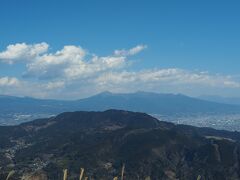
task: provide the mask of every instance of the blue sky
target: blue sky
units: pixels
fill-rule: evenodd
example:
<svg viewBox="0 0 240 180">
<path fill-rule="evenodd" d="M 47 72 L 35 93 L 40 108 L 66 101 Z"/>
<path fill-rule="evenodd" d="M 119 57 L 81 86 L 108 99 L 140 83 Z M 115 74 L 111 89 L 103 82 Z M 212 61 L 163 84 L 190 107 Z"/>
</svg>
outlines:
<svg viewBox="0 0 240 180">
<path fill-rule="evenodd" d="M 115 0 L 43 0 L 39 1 L 25 0 L 0 0 L 0 94 L 54 98 L 78 98 L 90 95 L 105 90 L 120 92 L 130 92 L 138 90 L 161 92 L 183 93 L 194 96 L 205 94 L 213 94 L 225 96 L 240 96 L 240 78 L 239 74 L 240 62 L 240 21 L 240 1 L 190 1 L 124 0 L 119 1 Z M 36 52 L 33 56 L 28 53 L 35 45 L 45 43 L 48 47 L 42 52 Z M 23 44 L 21 55 L 13 55 L 16 51 L 7 52 L 7 47 L 12 44 L 15 49 L 20 48 L 16 44 Z M 63 50 L 65 45 L 71 47 L 64 51 L 62 60 L 49 62 L 53 57 L 58 56 L 55 52 Z M 84 50 L 84 55 L 79 58 L 66 56 L 73 51 L 81 54 Z M 140 47 L 137 51 L 131 54 L 128 53 L 136 47 Z M 116 55 L 114 50 L 125 50 Z M 79 52 L 73 47 L 80 47 Z M 98 56 L 93 63 L 94 56 Z"/>
</svg>

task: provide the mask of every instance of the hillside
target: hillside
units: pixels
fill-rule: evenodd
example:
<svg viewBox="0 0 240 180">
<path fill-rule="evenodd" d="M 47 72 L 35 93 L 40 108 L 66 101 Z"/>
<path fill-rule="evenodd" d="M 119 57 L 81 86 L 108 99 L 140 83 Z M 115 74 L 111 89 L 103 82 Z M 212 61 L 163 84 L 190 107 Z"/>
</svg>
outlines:
<svg viewBox="0 0 240 180">
<path fill-rule="evenodd" d="M 30 174 L 36 171 L 48 175 L 48 179 L 53 180 L 57 180 L 62 178 L 62 169 L 67 168 L 70 174 L 70 179 L 78 178 L 80 166 L 86 168 L 86 175 L 91 178 L 108 180 L 119 174 L 122 164 L 125 163 L 126 167 L 126 179 L 133 180 L 149 176 L 153 179 L 161 179 L 165 180 L 176 179 L 197 179 L 198 174 L 204 179 L 214 180 L 240 179 L 240 148 L 239 144 L 240 138 L 240 133 L 235 132 L 219 131 L 206 128 L 198 128 L 182 125 L 178 126 L 170 123 L 160 121 L 146 114 L 126 111 L 114 110 L 110 110 L 102 112 L 79 112 L 63 113 L 55 117 L 37 120 L 16 126 L 0 127 L 0 162 L 1 172 L 0 179 L 3 179 L 9 171 L 14 169 L 16 172 L 13 178 L 17 179 L 21 176 Z"/>
</svg>

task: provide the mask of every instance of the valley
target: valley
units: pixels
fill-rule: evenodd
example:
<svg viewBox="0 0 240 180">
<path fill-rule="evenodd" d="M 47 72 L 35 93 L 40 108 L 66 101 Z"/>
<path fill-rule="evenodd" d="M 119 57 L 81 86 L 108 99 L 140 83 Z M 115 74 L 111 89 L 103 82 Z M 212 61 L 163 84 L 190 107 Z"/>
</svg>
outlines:
<svg viewBox="0 0 240 180">
<path fill-rule="evenodd" d="M 0 96 L 0 125 L 16 125 L 36 119 L 51 117 L 63 112 L 80 111 L 102 111 L 110 109 L 115 109 L 140 112 L 148 113 L 164 121 L 172 122 L 176 124 L 183 124 L 201 127 L 211 127 L 216 129 L 234 131 L 239 131 L 240 127 L 240 106 L 220 103 L 194 98 L 179 94 L 164 94 L 145 92 L 139 92 L 122 94 L 107 92 L 103 92 L 87 98 L 76 100 L 60 100 L 38 99 L 23 97 Z"/>
</svg>

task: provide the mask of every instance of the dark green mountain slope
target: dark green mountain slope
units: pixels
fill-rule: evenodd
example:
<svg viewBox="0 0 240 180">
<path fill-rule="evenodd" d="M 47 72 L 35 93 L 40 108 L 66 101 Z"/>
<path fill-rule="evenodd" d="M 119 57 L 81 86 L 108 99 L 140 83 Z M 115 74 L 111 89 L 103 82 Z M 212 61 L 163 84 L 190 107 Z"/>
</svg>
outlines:
<svg viewBox="0 0 240 180">
<path fill-rule="evenodd" d="M 202 179 L 218 180 L 233 179 L 240 179 L 240 145 L 239 147 L 240 134 L 203 128 L 197 128 L 189 126 L 177 126 L 170 123 L 161 122 L 146 114 L 126 111 L 109 110 L 104 112 L 82 112 L 64 113 L 53 118 L 37 120 L 17 126 L 9 127 L 0 127 L 0 155 L 1 179 L 12 169 L 16 170 L 15 179 L 19 179 L 22 175 L 26 175 L 41 170 L 41 174 L 47 174 L 50 180 L 57 180 L 62 178 L 62 169 L 67 168 L 70 174 L 69 179 L 78 179 L 79 167 L 84 167 L 88 177 L 107 180 L 119 175 L 122 164 L 126 163 L 126 179 L 142 179 L 148 176 L 155 180 L 162 179 L 182 179 L 186 180 L 197 179 L 197 175 L 201 175 Z"/>
</svg>

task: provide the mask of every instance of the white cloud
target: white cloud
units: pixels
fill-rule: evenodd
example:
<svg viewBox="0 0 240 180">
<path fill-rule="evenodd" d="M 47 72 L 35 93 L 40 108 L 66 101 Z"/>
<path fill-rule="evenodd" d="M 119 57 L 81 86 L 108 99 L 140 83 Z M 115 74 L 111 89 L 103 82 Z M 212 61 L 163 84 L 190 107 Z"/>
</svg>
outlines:
<svg viewBox="0 0 240 180">
<path fill-rule="evenodd" d="M 99 73 L 111 70 L 116 70 L 124 67 L 128 64 L 127 61 L 127 56 L 134 55 L 140 52 L 148 46 L 144 45 L 139 45 L 128 50 L 116 50 L 113 55 L 105 56 L 101 57 L 94 55 L 88 54 L 86 50 L 79 46 L 75 46 L 71 45 L 65 46 L 60 50 L 54 53 L 48 53 L 49 47 L 47 43 L 32 44 L 20 43 L 8 46 L 4 52 L 0 52 L 0 60 L 7 63 L 11 64 L 15 63 L 19 61 L 25 61 L 27 70 L 24 74 L 24 77 L 29 77 L 41 79 L 57 79 L 62 78 L 69 79 L 88 78 L 92 76 L 96 76 L 98 72 Z"/>
<path fill-rule="evenodd" d="M 12 45 L 7 46 L 6 50 L 1 52 L 0 53 L 0 61 L 3 61 L 7 63 L 12 64 L 16 62 L 17 61 L 22 61 L 31 60 L 40 55 L 44 53 L 48 50 L 48 44 L 43 42 L 44 43 L 34 44 L 29 44 L 29 45 L 25 43 L 19 43 Z"/>
<path fill-rule="evenodd" d="M 61 81 L 57 81 L 55 82 L 50 82 L 45 85 L 43 85 L 44 88 L 48 90 L 50 90 L 62 88 L 65 86 L 65 82 Z"/>
<path fill-rule="evenodd" d="M 17 78 L 13 77 L 0 77 L 0 87 L 12 87 L 17 86 L 21 83 L 20 82 Z"/>
<path fill-rule="evenodd" d="M 93 59 L 88 62 L 84 62 L 74 63 L 70 64 L 65 70 L 64 68 L 64 73 L 65 77 L 72 79 L 83 78 L 88 78 L 94 76 L 95 76 L 99 73 L 110 70 L 118 69 L 122 67 L 126 64 L 126 58 L 124 57 L 110 57 L 112 56 L 104 57 L 99 57 L 95 56 Z"/>
<path fill-rule="evenodd" d="M 62 78 L 71 79 L 84 78 L 92 76 L 99 72 L 105 71 L 111 69 L 117 69 L 124 66 L 127 57 L 120 57 L 110 56 L 102 57 L 94 56 L 87 60 L 86 59 L 87 52 L 83 48 L 74 46 L 64 46 L 63 49 L 53 54 L 46 54 L 39 56 L 33 61 L 27 64 L 27 71 L 25 74 L 26 76 L 42 78 L 43 79 L 55 79 Z"/>
<path fill-rule="evenodd" d="M 214 92 L 219 89 L 226 90 L 239 91 L 240 86 L 240 82 L 235 80 L 229 76 L 224 76 L 194 71 L 189 71 L 181 69 L 174 68 L 170 69 L 159 69 L 136 71 L 106 71 L 98 74 L 98 76 L 92 76 L 89 78 L 82 77 L 77 79 L 64 78 L 48 81 L 27 81 L 21 82 L 16 78 L 12 78 L 6 77 L 0 78 L 0 87 L 6 87 L 0 90 L 1 93 L 10 93 L 13 95 L 17 95 L 32 96 L 44 98 L 79 98 L 107 90 L 115 92 L 131 92 L 140 90 L 143 91 L 166 92 L 171 93 L 185 93 L 194 94 L 194 92 Z"/>
<path fill-rule="evenodd" d="M 86 53 L 81 47 L 71 46 L 63 46 L 65 47 L 61 50 L 53 54 L 44 54 L 41 56 L 36 57 L 33 61 L 27 64 L 27 71 L 25 74 L 28 76 L 30 76 L 42 78 L 58 78 L 63 76 L 64 74 L 64 70 L 65 70 L 70 66 L 74 64 L 79 64 L 83 63 L 83 58 L 85 57 Z"/>
<path fill-rule="evenodd" d="M 128 50 L 123 49 L 121 50 L 115 50 L 114 53 L 116 56 L 131 56 L 139 53 L 148 47 L 145 45 L 139 45 L 137 46 L 132 48 Z"/>
<path fill-rule="evenodd" d="M 126 72 L 128 71 L 120 72 L 111 72 L 103 74 L 95 80 L 95 84 L 96 83 L 102 86 L 113 85 L 119 85 L 129 87 L 130 83 L 131 85 L 135 84 L 136 86 L 141 84 L 145 86 L 149 85 L 157 87 L 161 85 L 168 86 L 166 85 L 177 86 L 184 86 L 184 85 L 188 86 L 195 85 L 208 87 L 223 88 L 240 88 L 240 82 L 235 81 L 229 76 L 224 76 L 211 74 L 204 72 L 193 71 L 189 71 L 181 69 L 173 68 L 168 69 L 161 69 L 145 70 L 137 72 Z"/>
<path fill-rule="evenodd" d="M 151 69 L 143 69 L 138 71 L 127 68 L 130 63 L 128 57 L 137 54 L 148 47 L 145 45 L 139 45 L 128 50 L 115 50 L 113 54 L 104 56 L 91 55 L 88 51 L 79 46 L 68 45 L 55 52 L 49 52 L 49 45 L 45 43 L 33 44 L 20 43 L 22 44 L 9 45 L 6 50 L 0 53 L 0 60 L 6 63 L 15 63 L 21 60 L 26 64 L 23 78 L 21 81 L 16 77 L 0 77 L 0 93 L 3 94 L 9 93 L 13 95 L 20 95 L 51 98 L 77 98 L 106 90 L 121 92 L 127 92 L 139 90 L 146 91 L 184 93 L 206 91 L 212 90 L 213 92 L 217 89 L 222 89 L 222 93 L 227 90 L 230 92 L 239 91 L 240 86 L 240 82 L 236 77 L 224 75 L 214 74 L 198 71 L 192 71 L 176 68 L 169 68 L 163 69 L 159 68 Z"/>
</svg>

